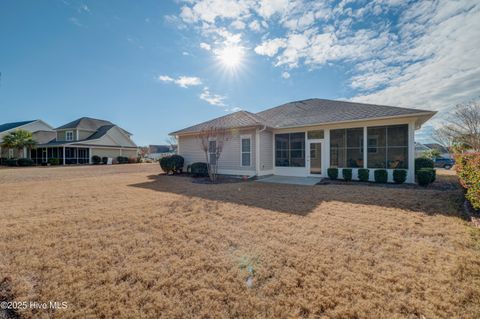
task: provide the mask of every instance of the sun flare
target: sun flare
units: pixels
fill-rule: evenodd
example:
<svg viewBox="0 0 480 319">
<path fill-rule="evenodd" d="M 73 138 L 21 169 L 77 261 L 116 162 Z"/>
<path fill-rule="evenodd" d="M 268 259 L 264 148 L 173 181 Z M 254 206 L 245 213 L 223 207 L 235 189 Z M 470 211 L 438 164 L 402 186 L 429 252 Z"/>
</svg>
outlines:
<svg viewBox="0 0 480 319">
<path fill-rule="evenodd" d="M 218 52 L 217 56 L 223 66 L 229 69 L 234 69 L 238 68 L 241 64 L 244 56 L 244 51 L 242 47 L 238 46 L 226 46 Z"/>
</svg>

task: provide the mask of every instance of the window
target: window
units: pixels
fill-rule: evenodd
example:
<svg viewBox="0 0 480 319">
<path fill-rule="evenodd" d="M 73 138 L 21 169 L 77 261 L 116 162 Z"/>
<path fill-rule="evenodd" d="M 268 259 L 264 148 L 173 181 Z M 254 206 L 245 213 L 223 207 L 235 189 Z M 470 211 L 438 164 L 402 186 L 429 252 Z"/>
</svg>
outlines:
<svg viewBox="0 0 480 319">
<path fill-rule="evenodd" d="M 73 141 L 73 131 L 66 131 L 66 141 Z"/>
<path fill-rule="evenodd" d="M 408 125 L 395 125 L 391 126 L 370 127 L 367 129 L 368 151 L 368 168 L 383 168 L 392 169 L 401 168 L 405 169 L 408 168 Z"/>
<path fill-rule="evenodd" d="M 275 134 L 275 165 L 281 167 L 305 167 L 305 133 L 300 133 Z"/>
<path fill-rule="evenodd" d="M 216 142 L 215 140 L 211 140 L 210 142 L 209 140 L 209 151 L 208 149 L 209 155 L 209 161 L 211 165 L 216 165 L 216 153 L 217 151 Z"/>
<path fill-rule="evenodd" d="M 322 130 L 318 130 L 314 131 L 309 131 L 307 134 L 308 139 L 323 139 L 324 137 L 324 131 Z"/>
<path fill-rule="evenodd" d="M 353 128 L 349 129 L 341 129 L 331 130 L 330 135 L 330 161 L 332 167 L 349 168 L 356 168 L 363 167 L 363 128 Z"/>
<path fill-rule="evenodd" d="M 14 150 L 13 149 L 9 149 L 8 152 L 8 154 L 9 158 L 13 158 L 14 156 Z"/>
<path fill-rule="evenodd" d="M 242 136 L 241 139 L 241 166 L 251 166 L 251 137 L 249 136 Z"/>
</svg>

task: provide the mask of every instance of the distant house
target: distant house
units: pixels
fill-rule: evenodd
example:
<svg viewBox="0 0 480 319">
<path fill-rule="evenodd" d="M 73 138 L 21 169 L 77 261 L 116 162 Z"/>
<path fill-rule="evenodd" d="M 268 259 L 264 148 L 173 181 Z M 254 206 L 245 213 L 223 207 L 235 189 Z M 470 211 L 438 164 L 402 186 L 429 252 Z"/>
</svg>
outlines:
<svg viewBox="0 0 480 319">
<path fill-rule="evenodd" d="M 327 176 L 328 167 L 352 168 L 354 180 L 358 178 L 358 168 L 370 168 L 370 180 L 373 180 L 375 170 L 384 169 L 388 170 L 389 181 L 392 181 L 393 169 L 407 169 L 407 182 L 414 183 L 414 161 L 415 155 L 414 132 L 437 112 L 416 109 L 319 99 L 310 99 L 288 103 L 256 113 L 240 111 L 170 133 L 178 138 L 178 154 L 185 158 L 185 165 L 205 161 L 205 155 L 198 137 L 201 132 L 213 128 L 222 128 L 228 131 L 229 135 L 223 146 L 223 151 L 217 165 L 219 174 L 256 176 L 269 175 L 304 176 Z M 214 165 L 214 158 L 210 154 L 214 154 L 216 149 L 216 137 L 209 139 L 209 160 Z"/>
<path fill-rule="evenodd" d="M 28 131 L 32 133 L 34 140 L 38 143 L 46 143 L 50 141 L 56 137 L 56 132 L 53 127 L 41 120 L 32 120 L 26 121 L 0 124 L 0 144 L 3 142 L 3 137 L 16 130 L 20 129 Z M 28 157 L 29 155 L 27 149 L 20 150 L 20 155 L 18 150 L 7 148 L 2 149 L 1 144 L 0 147 L 0 158 Z"/>
<path fill-rule="evenodd" d="M 76 120 L 61 126 L 55 129 L 41 120 L 12 123 L 0 125 L 0 139 L 6 134 L 16 129 L 24 129 L 32 132 L 37 145 L 29 154 L 26 154 L 26 149 L 21 157 L 29 157 L 37 164 L 45 164 L 50 159 L 54 158 L 59 159 L 61 164 L 85 164 L 92 163 L 92 156 L 115 158 L 119 156 L 132 157 L 137 157 L 137 146 L 131 139 L 132 134 L 109 121 L 85 117 Z M 2 157 L 19 157 L 11 150 L 1 150 Z"/>
<path fill-rule="evenodd" d="M 452 155 L 447 148 L 437 143 L 425 143 L 427 144 L 416 143 L 415 146 L 416 157 L 420 157 L 424 155 L 424 153 L 432 150 L 436 150 L 440 152 L 440 157 L 445 158 L 452 158 Z"/>
<path fill-rule="evenodd" d="M 162 157 L 170 155 L 175 153 L 176 151 L 176 145 L 149 145 L 149 152 L 146 157 L 150 159 L 157 160 L 161 158 Z"/>
</svg>

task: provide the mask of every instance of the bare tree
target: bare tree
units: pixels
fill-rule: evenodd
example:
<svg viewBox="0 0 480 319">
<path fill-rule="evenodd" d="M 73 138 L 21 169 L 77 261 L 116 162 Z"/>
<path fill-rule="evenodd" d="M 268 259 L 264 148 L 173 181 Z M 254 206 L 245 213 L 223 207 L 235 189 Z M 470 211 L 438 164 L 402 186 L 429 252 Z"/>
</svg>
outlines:
<svg viewBox="0 0 480 319">
<path fill-rule="evenodd" d="M 201 143 L 201 147 L 205 155 L 208 171 L 209 177 L 212 183 L 216 183 L 218 175 L 218 164 L 224 145 L 225 141 L 227 141 L 229 137 L 229 133 L 227 129 L 213 126 L 201 130 L 198 135 L 198 139 L 199 139 Z"/>
<path fill-rule="evenodd" d="M 172 151 L 176 151 L 178 143 L 177 138 L 176 136 L 169 136 L 165 141 L 167 142 L 170 147 L 170 148 Z"/>
<path fill-rule="evenodd" d="M 477 100 L 457 105 L 454 112 L 440 128 L 435 130 L 434 133 L 433 138 L 442 145 L 447 147 L 458 146 L 464 146 L 472 149 L 476 151 L 480 151 L 480 100 Z"/>
</svg>

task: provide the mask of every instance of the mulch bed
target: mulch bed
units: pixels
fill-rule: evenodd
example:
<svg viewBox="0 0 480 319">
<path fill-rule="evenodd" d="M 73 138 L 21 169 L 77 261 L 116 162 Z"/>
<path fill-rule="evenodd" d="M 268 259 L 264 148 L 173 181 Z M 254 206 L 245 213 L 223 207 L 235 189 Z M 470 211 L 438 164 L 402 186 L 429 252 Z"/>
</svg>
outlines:
<svg viewBox="0 0 480 319">
<path fill-rule="evenodd" d="M 444 190 L 454 190 L 459 188 L 458 183 L 454 183 L 442 181 L 438 180 L 431 184 L 426 187 L 421 186 L 416 184 L 410 184 L 406 183 L 402 184 L 388 183 L 363 182 L 359 181 L 349 181 L 349 182 L 342 180 L 338 180 L 324 179 L 316 185 L 358 185 L 356 186 L 363 185 L 369 187 L 397 188 L 408 189 L 421 189 Z"/>
</svg>

